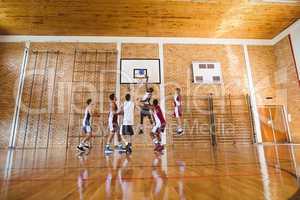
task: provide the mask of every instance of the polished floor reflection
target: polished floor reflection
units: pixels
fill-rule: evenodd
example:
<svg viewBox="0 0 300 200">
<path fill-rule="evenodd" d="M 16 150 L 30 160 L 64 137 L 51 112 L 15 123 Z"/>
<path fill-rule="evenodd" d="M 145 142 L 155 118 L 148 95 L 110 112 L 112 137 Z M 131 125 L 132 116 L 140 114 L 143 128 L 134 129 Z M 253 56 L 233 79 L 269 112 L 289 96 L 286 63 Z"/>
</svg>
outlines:
<svg viewBox="0 0 300 200">
<path fill-rule="evenodd" d="M 78 156 L 73 149 L 49 149 L 0 151 L 1 175 L 0 185 L 1 189 L 0 199 L 36 199 L 40 200 L 53 199 L 136 199 L 140 200 L 147 199 L 260 199 L 300 199 L 300 192 L 298 182 L 298 176 L 300 168 L 300 146 L 294 145 L 270 145 L 266 146 L 258 145 L 247 145 L 233 146 L 219 146 L 215 148 L 204 146 L 186 146 L 168 147 L 166 152 L 162 155 L 154 154 L 151 148 L 141 147 L 136 147 L 131 155 L 115 153 L 109 156 L 104 156 L 100 148 L 93 148 L 89 154 Z"/>
</svg>

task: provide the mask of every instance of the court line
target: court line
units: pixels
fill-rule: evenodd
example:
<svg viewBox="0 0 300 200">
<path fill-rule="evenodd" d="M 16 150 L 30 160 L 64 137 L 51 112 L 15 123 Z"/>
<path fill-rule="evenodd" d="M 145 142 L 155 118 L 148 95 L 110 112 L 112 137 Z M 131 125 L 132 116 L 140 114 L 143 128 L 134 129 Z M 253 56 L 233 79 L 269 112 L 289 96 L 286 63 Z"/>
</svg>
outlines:
<svg viewBox="0 0 300 200">
<path fill-rule="evenodd" d="M 160 176 L 160 178 L 167 180 L 174 179 L 172 180 L 183 179 L 191 180 L 196 179 L 211 179 L 229 177 L 246 177 L 255 176 L 260 177 L 261 175 L 261 173 L 259 172 L 257 173 L 251 173 L 253 174 L 245 173 L 239 173 L 219 175 L 212 175 L 192 176 L 170 176 L 172 177 L 164 176 Z M 57 178 L 45 179 L 14 179 L 8 180 L 10 181 L 0 179 L 0 182 L 18 182 L 37 181 L 76 181 L 78 180 L 77 176 L 76 178 L 71 178 L 65 179 L 63 178 L 59 179 L 59 177 L 55 177 Z M 127 180 L 131 181 L 136 180 L 136 181 L 148 179 L 156 179 L 151 176 L 147 177 L 123 177 L 122 180 Z M 105 182 L 106 176 L 106 175 L 102 176 L 98 176 L 97 178 L 89 178 L 83 181 L 102 180 L 102 178 Z M 279 174 L 279 172 L 275 172 L 273 173 L 269 173 L 274 175 Z M 112 179 L 117 179 L 115 175 Z"/>
<path fill-rule="evenodd" d="M 75 167 L 69 166 L 71 167 L 56 167 L 50 168 L 52 167 L 47 168 L 43 167 L 39 168 L 38 167 L 34 168 L 30 167 L 20 168 L 12 168 L 12 170 L 28 170 L 26 169 L 33 170 L 51 170 L 70 169 L 81 169 L 85 168 L 90 169 L 95 169 L 99 168 L 102 169 L 107 168 L 111 168 L 107 166 L 73 166 Z M 198 164 L 185 164 L 186 167 L 190 167 L 209 166 L 214 166 L 233 165 L 259 165 L 259 162 L 240 163 L 231 162 L 229 163 L 216 163 Z M 128 166 L 128 168 L 149 168 L 154 167 L 156 166 L 150 165 L 135 165 L 133 166 Z M 282 159 L 280 163 L 285 164 L 289 164 L 293 161 L 287 161 L 289 160 L 284 161 Z M 179 167 L 182 165 L 168 165 L 168 167 Z M 0 168 L 0 171 L 4 171 L 7 169 L 3 168 Z"/>
</svg>

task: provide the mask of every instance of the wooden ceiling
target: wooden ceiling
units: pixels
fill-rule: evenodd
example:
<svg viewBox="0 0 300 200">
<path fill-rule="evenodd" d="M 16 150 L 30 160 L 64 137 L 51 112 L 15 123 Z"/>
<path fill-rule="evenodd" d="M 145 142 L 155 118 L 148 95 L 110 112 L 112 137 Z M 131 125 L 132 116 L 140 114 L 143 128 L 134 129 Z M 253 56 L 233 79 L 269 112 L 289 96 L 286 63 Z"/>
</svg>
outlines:
<svg viewBox="0 0 300 200">
<path fill-rule="evenodd" d="M 0 35 L 82 35 L 93 36 L 97 35 L 106 36 L 143 36 L 188 37 L 231 38 L 241 38 L 268 39 L 272 38 L 291 24 L 296 20 L 300 18 L 300 4 L 263 3 L 251 2 L 247 0 L 118 0 L 26 0 L 0 0 Z"/>
</svg>

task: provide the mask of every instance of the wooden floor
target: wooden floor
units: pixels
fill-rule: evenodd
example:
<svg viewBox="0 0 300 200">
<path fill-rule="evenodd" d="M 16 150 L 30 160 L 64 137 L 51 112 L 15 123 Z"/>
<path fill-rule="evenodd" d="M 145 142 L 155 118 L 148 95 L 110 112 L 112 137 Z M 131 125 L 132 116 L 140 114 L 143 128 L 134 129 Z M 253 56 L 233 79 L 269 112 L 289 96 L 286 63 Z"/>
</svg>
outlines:
<svg viewBox="0 0 300 200">
<path fill-rule="evenodd" d="M 297 168 L 300 169 L 300 146 L 292 145 L 269 146 L 253 145 L 242 145 L 236 146 L 228 145 L 215 148 L 208 146 L 185 146 L 169 147 L 164 155 L 155 155 L 150 147 L 136 147 L 131 156 L 121 155 L 116 153 L 105 158 L 100 148 L 93 148 L 88 155 L 78 156 L 73 149 L 58 149 L 18 150 L 10 151 L 4 150 L 0 151 L 1 175 L 1 192 L 0 199 L 35 199 L 39 200 L 78 199 L 165 199 L 259 199 L 300 199 L 300 192 L 297 180 Z"/>
</svg>

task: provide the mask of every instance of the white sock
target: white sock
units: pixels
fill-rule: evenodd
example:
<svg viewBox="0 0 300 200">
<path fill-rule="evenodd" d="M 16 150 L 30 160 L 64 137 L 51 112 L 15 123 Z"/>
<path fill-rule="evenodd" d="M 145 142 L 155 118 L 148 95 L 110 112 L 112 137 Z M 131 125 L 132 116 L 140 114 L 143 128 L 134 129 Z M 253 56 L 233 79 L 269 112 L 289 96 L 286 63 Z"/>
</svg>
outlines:
<svg viewBox="0 0 300 200">
<path fill-rule="evenodd" d="M 152 140 L 154 141 L 153 142 L 154 144 L 158 144 L 159 142 L 156 138 Z"/>
</svg>

